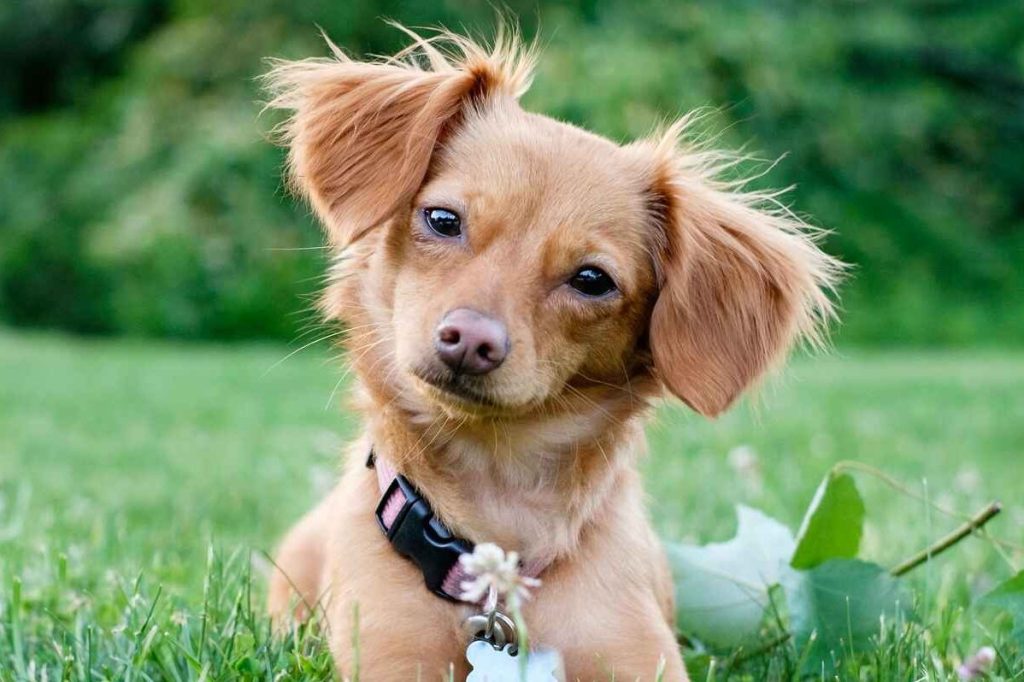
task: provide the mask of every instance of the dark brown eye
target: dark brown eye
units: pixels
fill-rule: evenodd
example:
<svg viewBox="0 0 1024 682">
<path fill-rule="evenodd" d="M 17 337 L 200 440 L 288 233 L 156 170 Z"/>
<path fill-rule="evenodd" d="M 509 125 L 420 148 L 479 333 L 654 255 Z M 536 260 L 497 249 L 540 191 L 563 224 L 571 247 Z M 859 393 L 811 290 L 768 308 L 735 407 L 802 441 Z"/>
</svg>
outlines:
<svg viewBox="0 0 1024 682">
<path fill-rule="evenodd" d="M 457 237 L 461 235 L 461 221 L 458 215 L 454 212 L 450 210 L 442 208 L 433 207 L 424 209 L 424 219 L 431 230 L 437 234 L 444 237 Z"/>
<path fill-rule="evenodd" d="M 597 267 L 587 266 L 577 271 L 569 281 L 569 285 L 580 293 L 590 297 L 599 297 L 604 296 L 616 290 L 616 284 L 607 273 Z"/>
</svg>

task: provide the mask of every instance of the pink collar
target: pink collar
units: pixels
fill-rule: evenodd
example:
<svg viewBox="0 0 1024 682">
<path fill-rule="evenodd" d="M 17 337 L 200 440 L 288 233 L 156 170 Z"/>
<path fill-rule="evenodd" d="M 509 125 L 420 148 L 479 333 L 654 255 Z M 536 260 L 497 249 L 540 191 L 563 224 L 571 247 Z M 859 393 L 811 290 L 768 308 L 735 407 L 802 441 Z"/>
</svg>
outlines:
<svg viewBox="0 0 1024 682">
<path fill-rule="evenodd" d="M 381 494 L 375 513 L 382 532 L 396 551 L 417 565 L 423 574 L 428 588 L 438 596 L 455 601 L 473 603 L 462 598 L 462 584 L 469 578 L 458 558 L 473 551 L 474 543 L 456 536 L 436 518 L 430 504 L 415 487 L 386 460 L 376 456 L 372 448 L 365 465 L 375 469 Z M 548 566 L 547 562 L 533 562 L 522 567 L 523 574 L 535 578 Z"/>
</svg>

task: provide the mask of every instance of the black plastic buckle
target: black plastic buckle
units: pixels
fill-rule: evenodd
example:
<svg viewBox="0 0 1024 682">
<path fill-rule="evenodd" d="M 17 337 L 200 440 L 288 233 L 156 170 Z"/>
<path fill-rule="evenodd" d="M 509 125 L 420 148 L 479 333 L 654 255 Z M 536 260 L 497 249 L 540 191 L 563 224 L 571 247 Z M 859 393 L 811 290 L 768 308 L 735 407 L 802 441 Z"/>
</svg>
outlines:
<svg viewBox="0 0 1024 682">
<path fill-rule="evenodd" d="M 462 554 L 473 552 L 473 544 L 456 537 L 436 518 L 429 504 L 403 475 L 398 474 L 390 485 L 376 508 L 375 514 L 378 524 L 396 551 L 416 564 L 423 573 L 427 587 L 435 594 L 449 600 L 458 601 L 455 595 L 449 595 L 441 590 L 444 579 Z M 384 508 L 399 488 L 406 500 L 389 530 L 385 525 L 382 517 Z"/>
</svg>

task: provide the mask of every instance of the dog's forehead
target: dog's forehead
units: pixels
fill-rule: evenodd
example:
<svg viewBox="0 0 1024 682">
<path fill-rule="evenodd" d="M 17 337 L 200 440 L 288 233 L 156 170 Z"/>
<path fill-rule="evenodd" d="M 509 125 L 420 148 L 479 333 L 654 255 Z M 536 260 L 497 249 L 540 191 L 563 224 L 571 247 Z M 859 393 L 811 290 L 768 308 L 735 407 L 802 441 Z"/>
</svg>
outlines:
<svg viewBox="0 0 1024 682">
<path fill-rule="evenodd" d="M 465 192 L 488 198 L 488 203 L 517 211 L 542 210 L 562 212 L 557 222 L 620 220 L 641 210 L 646 197 L 646 180 L 635 156 L 608 140 L 568 124 L 543 116 L 525 112 L 516 105 L 493 106 L 471 112 L 444 146 L 438 166 L 439 173 L 462 185 Z"/>
</svg>

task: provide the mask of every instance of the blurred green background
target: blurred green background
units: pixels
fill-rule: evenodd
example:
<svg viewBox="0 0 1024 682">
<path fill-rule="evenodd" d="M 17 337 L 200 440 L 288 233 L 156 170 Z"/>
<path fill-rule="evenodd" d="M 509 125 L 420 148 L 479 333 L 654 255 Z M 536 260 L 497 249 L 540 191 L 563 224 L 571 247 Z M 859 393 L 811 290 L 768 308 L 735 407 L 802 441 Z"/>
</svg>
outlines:
<svg viewBox="0 0 1024 682">
<path fill-rule="evenodd" d="M 817 224 L 834 230 L 826 248 L 856 266 L 842 292 L 844 312 L 837 338 L 842 344 L 1019 345 L 1024 341 L 1024 13 L 1020 0 L 782 1 L 578 1 L 506 3 L 528 36 L 540 34 L 544 58 L 527 106 L 622 140 L 647 133 L 658 123 L 697 107 L 714 107 L 706 126 L 731 148 L 744 146 L 766 160 L 782 159 L 761 185 L 795 186 L 787 201 Z M 295 338 L 323 267 L 319 232 L 305 208 L 285 194 L 280 178 L 282 153 L 266 140 L 274 118 L 260 115 L 259 76 L 267 56 L 298 57 L 325 55 L 317 25 L 353 54 L 390 53 L 405 39 L 380 19 L 388 17 L 413 26 L 443 25 L 486 33 L 496 17 L 492 3 L 470 0 L 226 0 L 6 0 L 0 11 L 0 324 L 70 330 L 83 333 L 200 338 Z"/>
<path fill-rule="evenodd" d="M 0 0 L 0 672 L 36 670 L 52 679 L 125 678 L 134 672 L 162 679 L 231 679 L 258 662 L 277 677 L 330 678 L 327 651 L 313 647 L 316 675 L 305 669 L 300 646 L 267 640 L 260 619 L 235 647 L 238 619 L 208 608 L 211 591 L 235 606 L 267 565 L 262 553 L 335 481 L 341 444 L 357 429 L 356 414 L 339 407 L 349 383 L 325 348 L 303 337 L 325 265 L 320 228 L 280 181 L 283 152 L 268 141 L 276 116 L 261 113 L 260 76 L 270 56 L 296 58 L 327 54 L 318 26 L 353 55 L 393 53 L 406 40 L 381 19 L 489 33 L 498 12 L 485 0 Z M 538 36 L 544 53 L 526 106 L 626 141 L 692 109 L 707 107 L 705 134 L 766 160 L 747 169 L 755 173 L 780 159 L 757 187 L 793 187 L 787 202 L 813 223 L 833 230 L 825 248 L 855 266 L 844 286 L 835 353 L 802 359 L 758 401 L 711 422 L 666 404 L 649 430 L 652 453 L 643 464 L 658 529 L 667 539 L 720 540 L 733 532 L 733 503 L 751 504 L 796 527 L 822 475 L 840 459 L 876 466 L 908 485 L 910 498 L 862 476 L 868 510 L 861 556 L 888 566 L 920 549 L 957 523 L 919 499 L 967 514 L 994 497 L 1007 503 L 991 532 L 1013 543 L 1007 555 L 972 540 L 914 574 L 923 644 L 876 657 L 903 660 L 915 679 L 952 679 L 957 664 L 981 643 L 998 643 L 965 606 L 1024 565 L 1024 392 L 1024 9 L 1023 0 L 644 0 L 506 1 L 528 37 Z M 226 579 L 207 567 L 203 559 L 224 550 L 236 558 Z M 89 338 L 82 335 L 251 341 L 233 344 Z M 141 654 L 134 617 L 156 622 Z M 1005 672 L 1019 672 L 1019 657 L 1009 657 Z"/>
</svg>

